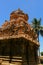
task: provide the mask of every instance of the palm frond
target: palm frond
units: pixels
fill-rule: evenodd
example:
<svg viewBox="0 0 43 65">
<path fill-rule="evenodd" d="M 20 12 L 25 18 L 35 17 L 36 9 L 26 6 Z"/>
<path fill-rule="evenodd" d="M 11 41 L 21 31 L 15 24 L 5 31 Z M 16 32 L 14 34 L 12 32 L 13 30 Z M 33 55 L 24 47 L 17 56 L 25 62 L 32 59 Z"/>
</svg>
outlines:
<svg viewBox="0 0 43 65">
<path fill-rule="evenodd" d="M 35 17 L 32 22 L 33 28 L 35 28 L 39 29 L 41 24 L 41 17 L 38 21 Z"/>
<path fill-rule="evenodd" d="M 40 30 L 40 33 L 42 37 L 43 35 L 43 30 Z"/>
</svg>

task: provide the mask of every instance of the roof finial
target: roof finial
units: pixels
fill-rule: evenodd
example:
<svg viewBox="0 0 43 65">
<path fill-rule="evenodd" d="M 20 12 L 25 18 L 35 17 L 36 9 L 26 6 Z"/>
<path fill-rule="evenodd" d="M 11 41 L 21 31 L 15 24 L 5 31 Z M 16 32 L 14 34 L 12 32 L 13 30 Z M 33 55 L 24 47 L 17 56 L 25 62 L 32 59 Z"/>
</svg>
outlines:
<svg viewBox="0 0 43 65">
<path fill-rule="evenodd" d="M 20 11 L 20 8 L 17 9 Z"/>
</svg>

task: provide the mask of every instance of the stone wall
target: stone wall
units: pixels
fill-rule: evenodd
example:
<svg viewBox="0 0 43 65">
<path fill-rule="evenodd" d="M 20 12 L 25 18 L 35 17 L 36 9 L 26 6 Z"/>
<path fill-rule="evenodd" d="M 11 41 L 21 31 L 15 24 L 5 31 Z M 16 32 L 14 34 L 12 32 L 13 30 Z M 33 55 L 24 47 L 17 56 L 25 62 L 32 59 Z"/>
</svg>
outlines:
<svg viewBox="0 0 43 65">
<path fill-rule="evenodd" d="M 37 50 L 38 50 L 36 46 L 28 41 L 24 39 L 20 38 L 22 39 L 14 39 L 16 40 L 12 39 L 6 40 L 2 42 L 1 40 L 0 43 L 3 45 L 0 45 L 0 50 L 1 48 L 0 52 L 0 56 L 2 54 L 4 56 L 9 56 L 10 55 L 9 59 L 10 57 L 10 59 L 14 57 L 12 56 L 18 56 L 16 57 L 21 56 L 22 58 L 22 64 L 25 65 L 37 65 L 37 60 L 38 62 L 37 58 L 38 60 Z M 11 45 L 11 46 L 10 47 L 10 45 Z"/>
</svg>

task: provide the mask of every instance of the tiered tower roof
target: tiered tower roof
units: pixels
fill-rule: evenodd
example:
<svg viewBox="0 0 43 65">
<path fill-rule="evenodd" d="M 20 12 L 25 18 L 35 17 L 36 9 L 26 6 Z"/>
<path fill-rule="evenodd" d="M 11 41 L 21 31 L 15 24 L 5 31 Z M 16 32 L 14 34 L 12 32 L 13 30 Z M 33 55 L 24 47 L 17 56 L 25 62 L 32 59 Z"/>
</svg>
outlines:
<svg viewBox="0 0 43 65">
<path fill-rule="evenodd" d="M 27 24 L 29 23 L 27 22 L 29 17 L 28 16 L 28 15 L 23 12 L 23 11 L 19 9 L 15 11 L 13 11 L 10 15 L 10 21 L 7 21 L 7 19 L 0 29 L 0 40 L 8 39 L 13 38 L 22 38 L 22 37 L 29 41 L 30 41 L 36 44 L 36 45 L 40 45 L 39 44 L 37 40 L 37 34 L 35 33 L 34 32 L 33 28 L 29 25 L 31 24 Z"/>
</svg>

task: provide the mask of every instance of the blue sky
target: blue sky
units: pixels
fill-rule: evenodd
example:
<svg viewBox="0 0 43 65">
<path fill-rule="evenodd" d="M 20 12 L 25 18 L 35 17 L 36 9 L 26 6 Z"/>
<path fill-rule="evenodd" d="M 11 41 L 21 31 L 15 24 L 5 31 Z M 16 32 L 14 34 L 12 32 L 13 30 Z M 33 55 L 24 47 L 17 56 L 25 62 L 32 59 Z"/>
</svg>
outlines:
<svg viewBox="0 0 43 65">
<path fill-rule="evenodd" d="M 41 18 L 42 20 L 41 24 L 43 25 L 43 0 L 0 0 L 0 27 L 4 22 L 5 20 L 9 20 L 10 18 L 10 13 L 13 11 L 18 9 L 19 8 L 24 11 L 24 12 L 28 14 L 29 18 L 29 21 L 27 22 L 32 23 L 30 22 L 34 19 L 32 18 L 37 18 L 37 19 Z M 40 36 L 40 50 L 43 51 L 43 39 L 42 41 L 43 37 Z"/>
</svg>

